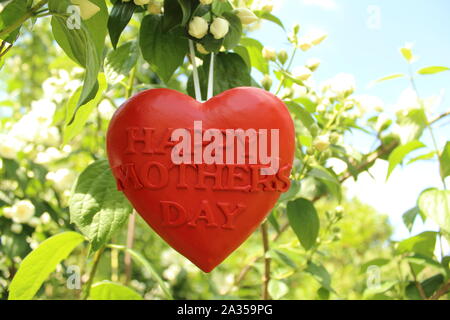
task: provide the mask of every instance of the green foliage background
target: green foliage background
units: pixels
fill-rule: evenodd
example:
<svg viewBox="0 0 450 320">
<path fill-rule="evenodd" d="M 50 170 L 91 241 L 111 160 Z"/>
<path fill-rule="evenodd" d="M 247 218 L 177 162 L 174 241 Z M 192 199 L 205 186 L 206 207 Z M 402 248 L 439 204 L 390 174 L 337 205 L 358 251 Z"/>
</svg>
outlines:
<svg viewBox="0 0 450 320">
<path fill-rule="evenodd" d="M 146 7 L 129 2 L 94 0 L 101 10 L 93 18 L 81 21 L 81 28 L 74 31 L 67 28 L 69 1 L 48 1 L 15 0 L 0 2 L 5 8 L 0 14 L 0 79 L 0 86 L 8 96 L 0 105 L 11 114 L 0 118 L 0 299 L 228 299 L 449 299 L 449 257 L 435 256 L 436 242 L 448 240 L 450 231 L 450 197 L 444 181 L 450 173 L 450 143 L 441 151 L 436 145 L 426 146 L 421 138 L 425 130 L 433 131 L 433 125 L 449 114 L 433 115 L 428 113 L 425 101 L 419 98 L 414 106 L 390 119 L 378 108 L 369 111 L 354 94 L 354 83 L 339 75 L 319 89 L 307 83 L 317 66 L 310 65 L 300 73 L 293 71 L 293 57 L 324 40 L 325 36 L 306 39 L 297 27 L 285 32 L 293 52 L 272 52 L 251 36 L 251 26 L 242 25 L 233 8 L 246 6 L 252 8 L 259 20 L 286 28 L 281 21 L 270 13 L 270 5 L 260 1 L 258 8 L 253 1 L 215 1 L 210 5 L 201 5 L 195 0 L 165 0 L 163 14 L 148 13 Z M 105 161 L 105 135 L 110 117 L 122 102 L 136 92 L 150 88 L 167 87 L 194 95 L 188 44 L 189 39 L 216 53 L 214 94 L 238 86 L 259 86 L 276 94 L 288 104 L 296 125 L 297 147 L 291 189 L 283 196 L 261 228 L 211 274 L 204 274 L 160 239 L 140 218 L 129 214 L 133 211 L 122 195 L 113 188 L 114 182 Z M 404 220 L 410 231 L 416 219 L 431 219 L 440 226 L 439 232 L 425 232 L 397 243 L 390 240 L 392 230 L 386 216 L 355 199 L 348 199 L 341 183 L 369 169 L 377 159 L 389 160 L 389 174 L 402 163 L 426 160 L 435 157 L 438 161 L 443 184 L 423 192 L 416 207 L 405 213 Z M 202 16 L 210 22 L 216 16 L 224 16 L 232 25 L 226 39 L 216 40 L 209 34 L 201 39 L 192 38 L 187 31 L 192 16 Z M 376 147 L 367 155 L 346 144 L 344 135 L 356 130 L 367 132 L 377 140 Z M 377 83 L 403 77 L 415 87 L 414 78 L 450 70 L 442 66 L 430 66 L 407 75 L 397 74 L 380 79 Z M 210 56 L 197 52 L 202 93 L 206 94 Z M 126 247 L 130 232 L 126 227 L 129 217 L 136 217 L 133 250 Z M 326 161 L 333 158 L 345 161 L 347 169 L 338 173 Z M 94 184 L 111 186 L 107 199 L 97 200 L 102 188 L 84 188 Z M 406 64 L 413 64 L 414 56 L 410 48 L 401 48 Z M 93 222 L 100 218 L 107 228 L 99 232 Z M 113 224 L 111 214 L 118 214 L 121 218 Z M 263 75 L 262 84 L 255 81 L 255 75 Z M 363 126 L 361 119 L 365 116 L 369 119 Z M 19 6 L 14 10 L 5 10 L 9 6 Z M 79 202 L 90 203 L 81 208 Z"/>
</svg>

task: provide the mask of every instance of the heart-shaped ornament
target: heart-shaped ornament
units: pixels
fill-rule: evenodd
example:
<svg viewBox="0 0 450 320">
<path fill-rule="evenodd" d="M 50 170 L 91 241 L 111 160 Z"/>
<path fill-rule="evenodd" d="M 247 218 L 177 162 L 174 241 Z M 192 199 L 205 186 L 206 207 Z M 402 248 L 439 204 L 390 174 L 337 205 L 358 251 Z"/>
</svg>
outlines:
<svg viewBox="0 0 450 320">
<path fill-rule="evenodd" d="M 107 133 L 107 149 L 110 165 L 118 186 L 143 218 L 166 242 L 205 272 L 210 272 L 246 240 L 265 218 L 275 204 L 281 193 L 287 191 L 290 185 L 289 177 L 293 162 L 295 143 L 294 125 L 285 104 L 275 96 L 261 89 L 244 87 L 229 90 L 203 103 L 179 92 L 168 89 L 153 89 L 141 92 L 124 103 L 113 116 Z"/>
</svg>

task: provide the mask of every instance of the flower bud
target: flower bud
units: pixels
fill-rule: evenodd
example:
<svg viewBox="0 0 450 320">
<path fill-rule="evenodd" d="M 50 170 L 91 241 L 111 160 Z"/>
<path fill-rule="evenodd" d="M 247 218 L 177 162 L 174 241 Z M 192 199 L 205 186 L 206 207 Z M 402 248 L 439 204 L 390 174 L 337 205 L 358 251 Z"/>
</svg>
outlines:
<svg viewBox="0 0 450 320">
<path fill-rule="evenodd" d="M 160 14 L 162 10 L 162 4 L 163 3 L 159 2 L 152 1 L 152 2 L 148 4 L 147 11 L 148 13 L 153 14 Z"/>
<path fill-rule="evenodd" d="M 84 20 L 87 20 L 91 18 L 100 11 L 100 9 L 97 5 L 93 3 L 88 0 L 71 0 L 72 3 L 79 6 L 81 18 Z"/>
<path fill-rule="evenodd" d="M 273 49 L 268 47 L 264 47 L 262 51 L 263 58 L 267 60 L 275 61 L 277 54 L 276 56 L 276 51 Z"/>
<path fill-rule="evenodd" d="M 306 51 L 308 50 L 312 47 L 312 43 L 309 40 L 305 39 L 300 39 L 299 43 L 298 44 L 298 49 L 299 47 L 302 51 Z"/>
<path fill-rule="evenodd" d="M 200 3 L 203 5 L 208 5 L 212 3 L 214 1 L 212 0 L 200 0 Z"/>
<path fill-rule="evenodd" d="M 242 24 L 247 25 L 255 22 L 258 21 L 258 17 L 250 10 L 246 8 L 238 8 L 234 10 L 234 12 L 239 18 Z"/>
<path fill-rule="evenodd" d="M 220 18 L 215 18 L 212 23 L 210 29 L 211 34 L 213 35 L 216 40 L 221 39 L 225 37 L 229 30 L 229 23 L 226 19 Z"/>
<path fill-rule="evenodd" d="M 202 44 L 198 43 L 196 45 L 197 51 L 201 54 L 205 55 L 209 54 L 209 53 Z"/>
<path fill-rule="evenodd" d="M 272 86 L 273 82 L 270 76 L 266 74 L 262 80 L 261 83 L 265 90 L 269 91 Z"/>
<path fill-rule="evenodd" d="M 200 17 L 194 17 L 189 24 L 189 28 L 188 32 L 191 36 L 196 38 L 199 39 L 203 38 L 207 33 L 208 31 L 208 24 L 206 20 L 204 18 Z"/>
<path fill-rule="evenodd" d="M 304 81 L 308 80 L 311 76 L 312 74 L 311 70 L 306 67 L 302 66 L 299 66 L 294 69 L 292 73 L 295 79 L 300 81 Z"/>
<path fill-rule="evenodd" d="M 320 135 L 322 136 L 317 136 L 314 140 L 313 144 L 314 148 L 321 152 L 327 150 L 330 145 L 329 137 L 326 135 Z"/>
<path fill-rule="evenodd" d="M 283 66 L 287 61 L 288 59 L 288 52 L 287 54 L 286 50 L 281 50 L 278 54 L 278 59 Z"/>
<path fill-rule="evenodd" d="M 310 69 L 311 71 L 315 71 L 319 67 L 321 62 L 320 59 L 314 58 L 310 58 L 312 59 L 308 59 L 306 63 L 306 67 Z"/>
<path fill-rule="evenodd" d="M 330 134 L 330 138 L 329 139 L 331 144 L 336 144 L 340 139 L 341 135 L 338 133 L 336 132 L 334 132 Z"/>
<path fill-rule="evenodd" d="M 316 137 L 319 131 L 319 126 L 315 123 L 314 123 L 310 126 L 309 130 L 312 136 L 315 137 Z"/>
<path fill-rule="evenodd" d="M 264 4 L 266 5 L 262 6 L 261 10 L 265 12 L 268 12 L 269 13 L 273 11 L 273 4 Z"/>
<path fill-rule="evenodd" d="M 299 24 L 295 24 L 293 27 L 293 32 L 294 34 L 298 34 L 298 33 L 300 30 L 300 26 Z"/>
</svg>

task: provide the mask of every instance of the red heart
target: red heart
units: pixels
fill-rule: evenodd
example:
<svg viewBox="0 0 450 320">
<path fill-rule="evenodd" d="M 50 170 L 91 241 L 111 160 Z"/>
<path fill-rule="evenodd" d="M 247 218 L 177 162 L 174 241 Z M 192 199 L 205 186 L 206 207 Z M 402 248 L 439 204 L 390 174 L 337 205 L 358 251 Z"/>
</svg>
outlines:
<svg viewBox="0 0 450 320">
<path fill-rule="evenodd" d="M 110 165 L 118 185 L 137 211 L 154 230 L 169 244 L 205 272 L 210 272 L 247 239 L 265 218 L 281 194 L 289 188 L 289 179 L 294 153 L 294 129 L 293 122 L 284 103 L 272 94 L 258 88 L 237 88 L 227 91 L 202 104 L 191 97 L 170 89 L 154 89 L 141 92 L 124 103 L 113 116 L 107 133 L 107 149 Z M 203 129 L 256 129 L 279 129 L 279 172 L 266 176 L 261 174 L 261 162 L 254 164 L 190 164 L 175 165 L 171 157 L 173 146 L 178 142 L 170 142 L 170 136 L 174 129 L 193 129 L 195 121 L 202 121 Z"/>
</svg>

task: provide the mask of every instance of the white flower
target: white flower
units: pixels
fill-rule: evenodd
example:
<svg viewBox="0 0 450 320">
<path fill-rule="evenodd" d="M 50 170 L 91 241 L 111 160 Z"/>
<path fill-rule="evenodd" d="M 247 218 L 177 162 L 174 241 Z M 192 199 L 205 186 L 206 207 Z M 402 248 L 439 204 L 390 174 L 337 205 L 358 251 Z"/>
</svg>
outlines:
<svg viewBox="0 0 450 320">
<path fill-rule="evenodd" d="M 255 22 L 258 21 L 258 17 L 250 10 L 246 8 L 238 8 L 234 10 L 234 12 L 239 18 L 242 24 L 247 25 Z"/>
<path fill-rule="evenodd" d="M 268 47 L 264 47 L 262 51 L 262 55 L 264 59 L 269 60 L 275 60 L 277 55 L 275 50 L 272 48 Z"/>
<path fill-rule="evenodd" d="M 71 0 L 72 3 L 79 6 L 80 8 L 80 13 L 81 17 L 83 20 L 87 20 L 91 18 L 100 11 L 100 9 L 97 5 L 93 3 L 88 0 Z"/>
<path fill-rule="evenodd" d="M 355 83 L 355 79 L 353 75 L 345 73 L 340 73 L 331 79 L 327 80 L 324 85 L 322 89 L 328 89 L 337 96 L 347 96 L 353 93 L 355 89 L 356 85 Z"/>
<path fill-rule="evenodd" d="M 11 231 L 14 233 L 19 234 L 21 233 L 23 229 L 22 224 L 13 223 L 11 226 Z"/>
<path fill-rule="evenodd" d="M 48 148 L 45 152 L 39 152 L 36 156 L 35 162 L 39 164 L 47 164 L 57 160 L 62 159 L 65 155 L 57 149 L 53 147 Z"/>
<path fill-rule="evenodd" d="M 51 221 L 51 217 L 49 213 L 48 212 L 44 212 L 40 217 L 40 222 L 41 220 L 42 224 L 47 224 Z"/>
<path fill-rule="evenodd" d="M 343 160 L 336 158 L 329 158 L 327 161 L 327 166 L 328 166 L 338 175 L 346 171 L 348 166 Z"/>
<path fill-rule="evenodd" d="M 28 225 L 34 228 L 35 228 L 39 225 L 41 224 L 41 220 L 37 217 L 32 217 L 28 223 Z"/>
<path fill-rule="evenodd" d="M 296 97 L 301 97 L 306 95 L 307 93 L 307 88 L 304 86 L 299 85 L 297 84 L 293 84 L 292 88 Z"/>
<path fill-rule="evenodd" d="M 313 45 L 317 45 L 321 43 L 324 39 L 326 39 L 328 35 L 327 33 L 320 30 L 311 30 L 306 36 L 306 37 Z"/>
<path fill-rule="evenodd" d="M 292 72 L 293 75 L 295 79 L 302 81 L 308 80 L 311 77 L 312 73 L 310 69 L 306 67 L 302 66 L 297 66 L 299 67 L 294 68 Z"/>
<path fill-rule="evenodd" d="M 39 143 L 50 146 L 55 146 L 59 144 L 60 140 L 60 135 L 59 130 L 58 128 L 53 126 L 48 128 L 43 128 L 39 131 L 37 136 L 35 140 L 36 143 Z"/>
<path fill-rule="evenodd" d="M 165 269 L 163 273 L 164 278 L 165 278 L 170 281 L 174 281 L 181 270 L 181 268 L 180 266 L 176 264 L 173 264 L 168 267 L 170 268 Z"/>
<path fill-rule="evenodd" d="M 313 142 L 313 146 L 319 151 L 325 151 L 330 145 L 330 143 L 328 135 L 320 135 L 315 138 Z"/>
<path fill-rule="evenodd" d="M 12 207 L 11 217 L 12 219 L 15 223 L 26 223 L 33 217 L 35 212 L 35 208 L 33 204 L 28 200 L 22 200 L 18 202 Z"/>
<path fill-rule="evenodd" d="M 384 106 L 384 102 L 379 98 L 375 96 L 365 95 L 359 95 L 354 97 L 354 100 L 357 102 L 361 112 L 364 113 L 373 111 L 377 111 L 379 112 L 383 110 Z"/>
<path fill-rule="evenodd" d="M 20 141 L 9 135 L 0 135 L 0 157 L 11 159 L 12 159 L 16 158 L 17 154 L 21 148 L 22 147 L 22 143 Z"/>
<path fill-rule="evenodd" d="M 226 19 L 220 18 L 215 18 L 212 23 L 210 29 L 211 34 L 213 35 L 215 39 L 221 39 L 225 37 L 229 30 L 229 23 Z"/>
<path fill-rule="evenodd" d="M 115 109 L 113 105 L 112 105 L 110 101 L 105 99 L 98 105 L 98 111 L 101 118 L 107 120 L 111 119 L 115 111 Z"/>
<path fill-rule="evenodd" d="M 53 182 L 54 185 L 57 190 L 62 192 L 70 189 L 75 179 L 76 178 L 74 173 L 68 169 L 64 168 L 60 169 L 55 172 L 49 172 L 46 177 L 49 181 Z"/>
<path fill-rule="evenodd" d="M 403 91 L 402 92 L 399 97 L 396 104 L 396 112 L 402 112 L 406 113 L 411 110 L 418 109 L 420 108 L 420 103 L 419 98 L 417 95 L 416 91 L 411 88 L 408 88 Z"/>
<path fill-rule="evenodd" d="M 194 17 L 189 24 L 189 31 L 188 31 L 191 36 L 196 38 L 199 39 L 203 38 L 207 33 L 208 31 L 208 23 L 204 18 L 200 17 Z"/>
</svg>

